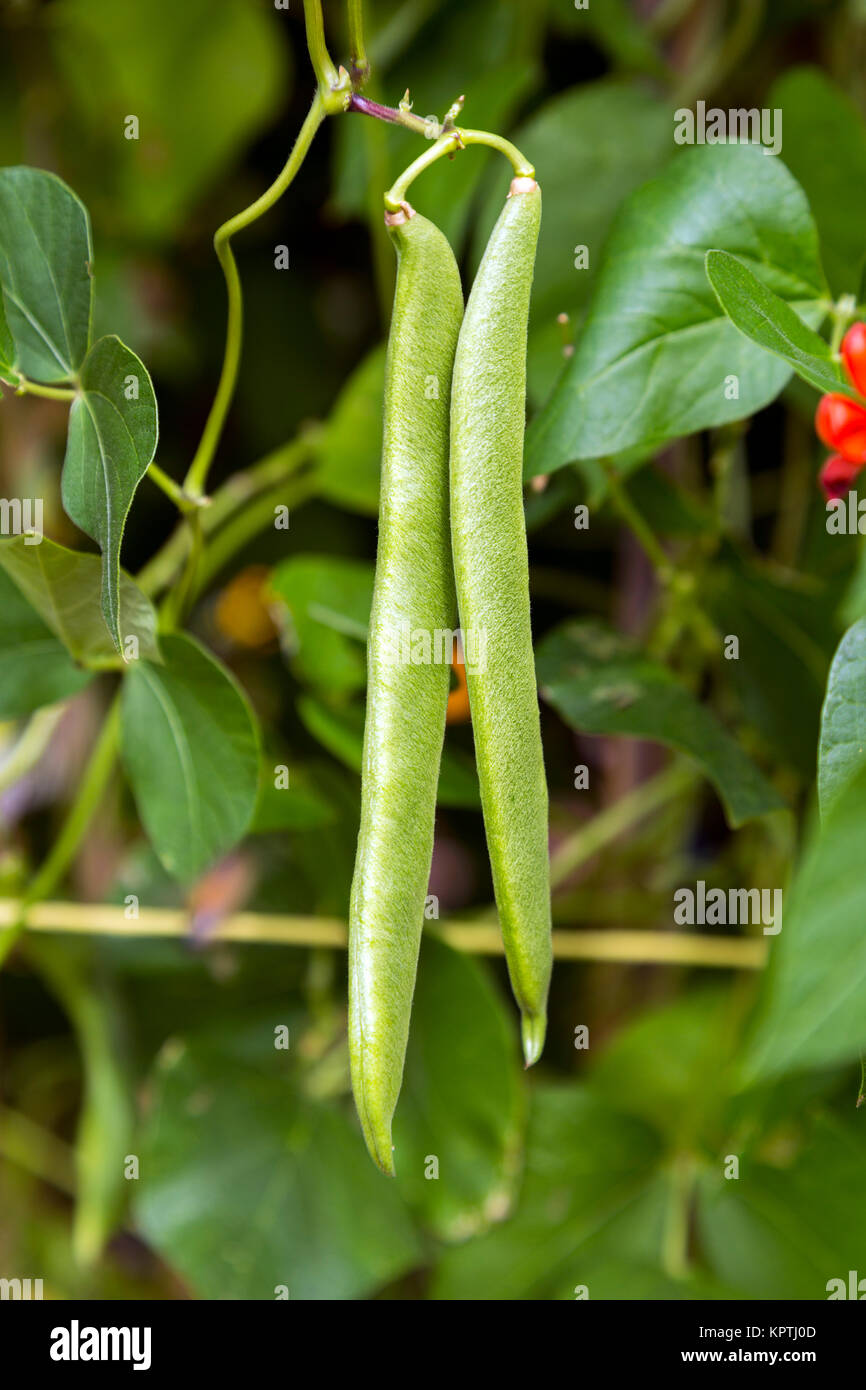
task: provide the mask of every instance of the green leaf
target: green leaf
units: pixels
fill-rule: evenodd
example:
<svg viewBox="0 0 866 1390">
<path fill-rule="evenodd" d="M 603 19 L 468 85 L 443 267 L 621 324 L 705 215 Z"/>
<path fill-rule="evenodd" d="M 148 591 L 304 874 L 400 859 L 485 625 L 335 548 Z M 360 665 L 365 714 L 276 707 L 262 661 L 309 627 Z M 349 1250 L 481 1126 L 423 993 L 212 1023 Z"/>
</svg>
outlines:
<svg viewBox="0 0 866 1390">
<path fill-rule="evenodd" d="M 366 679 L 366 639 L 373 594 L 374 568 L 370 562 L 342 558 L 332 555 L 297 555 L 279 565 L 272 573 L 269 586 L 278 601 L 275 616 L 283 627 L 283 645 L 299 678 L 332 695 L 351 692 L 364 687 Z"/>
<path fill-rule="evenodd" d="M 859 394 L 849 383 L 840 365 L 833 357 L 828 343 L 802 321 L 787 302 L 769 290 L 741 260 L 724 251 L 709 250 L 706 257 L 707 275 L 723 309 L 731 321 L 743 334 L 787 362 L 801 378 L 820 391 L 841 393 L 855 400 L 861 400 Z"/>
<path fill-rule="evenodd" d="M 0 567 L 0 720 L 21 718 L 38 708 L 66 699 L 84 687 L 91 678 L 91 673 L 76 666 L 63 646 L 26 600 L 4 569 Z"/>
<path fill-rule="evenodd" d="M 768 107 L 782 109 L 784 130 L 783 159 L 806 193 L 819 232 L 822 256 L 833 293 L 857 293 L 864 254 L 863 228 L 866 224 L 866 128 L 859 106 L 818 68 L 802 67 L 787 70 L 772 87 L 767 101 Z"/>
<path fill-rule="evenodd" d="M 510 1218 L 481 1237 L 445 1251 L 438 1263 L 431 1297 L 446 1300 L 504 1300 L 558 1297 L 564 1288 L 583 1281 L 582 1276 L 587 1243 L 624 1217 L 633 1241 L 642 1222 L 635 1219 L 661 1153 L 658 1141 L 647 1126 L 608 1107 L 584 1087 L 573 1085 L 544 1085 L 533 1088 L 524 1172 L 516 1210 Z"/>
<path fill-rule="evenodd" d="M 832 661 L 822 714 L 818 764 L 818 795 L 822 816 L 829 812 L 847 785 L 866 769 L 866 618 L 858 620 L 845 634 Z"/>
<path fill-rule="evenodd" d="M 484 1230 L 507 1209 L 514 1183 L 523 1117 L 523 1100 L 514 1030 L 499 997 L 478 964 L 428 935 L 423 941 L 413 1008 L 412 1026 L 394 1132 L 397 1185 L 410 1206 L 442 1240 L 460 1240 Z M 438 1160 L 437 1179 L 430 1178 L 430 1155 Z"/>
<path fill-rule="evenodd" d="M 95 669 L 123 667 L 124 663 L 108 633 L 100 610 L 101 568 L 99 557 L 67 549 L 43 537 L 38 545 L 27 544 L 28 537 L 16 536 L 0 541 L 0 566 L 14 582 L 18 590 L 77 662 Z M 125 651 L 132 657 L 135 643 L 140 657 L 153 661 L 161 660 L 156 633 L 157 619 L 153 606 L 129 576 L 120 572 L 120 627 Z"/>
<path fill-rule="evenodd" d="M 782 931 L 772 948 L 769 974 L 743 1065 L 743 1076 L 749 1084 L 790 1071 L 801 1071 L 842 1062 L 853 1063 L 866 1044 L 866 937 L 862 925 L 866 917 L 866 880 L 863 873 L 863 826 L 866 819 L 866 785 L 860 776 L 835 799 L 818 835 L 813 837 L 798 870 L 790 893 L 786 893 Z"/>
<path fill-rule="evenodd" d="M 140 240 L 169 235 L 188 218 L 193 206 L 256 134 L 266 127 L 289 92 L 285 40 L 273 6 L 262 6 L 243 0 L 224 0 L 215 8 L 206 0 L 137 0 L 133 5 L 118 5 L 112 0 L 57 0 L 45 17 L 46 39 L 66 84 L 71 110 L 88 143 L 81 177 L 92 180 L 94 196 L 106 198 L 106 214 Z M 131 112 L 139 119 L 137 137 L 130 138 L 125 118 Z"/>
<path fill-rule="evenodd" d="M 367 515 L 375 515 L 378 511 L 380 467 L 382 450 L 385 347 L 381 345 L 372 350 L 348 379 L 331 411 L 320 448 L 320 461 L 317 479 L 320 493 L 339 506 Z"/>
<path fill-rule="evenodd" d="M 137 487 L 155 454 L 158 432 L 156 402 L 149 374 L 143 364 L 116 336 L 101 338 L 89 351 L 80 373 L 80 390 L 71 408 L 62 482 L 63 505 L 70 518 L 99 545 L 103 556 L 102 583 L 102 607 L 107 627 L 119 648 L 122 638 L 120 611 L 120 553 L 126 519 Z"/>
<path fill-rule="evenodd" d="M 2 283 L 0 283 L 0 379 L 6 380 L 13 384 L 19 378 L 14 368 L 15 347 L 6 317 L 2 291 Z"/>
<path fill-rule="evenodd" d="M 544 638 L 537 653 L 538 680 L 544 697 L 573 728 L 585 733 L 621 735 L 652 739 L 688 755 L 714 784 L 723 803 L 729 823 L 734 827 L 784 805 L 774 788 L 708 710 L 701 706 L 665 667 L 648 658 L 623 637 L 592 621 L 571 621 Z"/>
<path fill-rule="evenodd" d="M 71 379 L 86 355 L 90 340 L 92 288 L 91 265 L 93 256 L 89 218 L 86 208 L 67 185 L 54 175 L 41 170 L 20 166 L 0 170 L 0 278 L 8 328 L 15 346 L 14 360 L 8 364 L 38 382 L 52 383 Z"/>
<path fill-rule="evenodd" d="M 593 460 L 638 447 L 658 446 L 672 438 L 747 417 L 776 397 L 791 370 L 743 337 L 723 314 L 705 274 L 704 257 L 709 248 L 723 248 L 760 267 L 766 284 L 813 326 L 823 317 L 827 291 L 818 255 L 817 235 L 803 192 L 779 160 L 763 153 L 761 147 L 733 144 L 697 147 L 677 156 L 663 174 L 630 197 L 612 231 L 577 349 L 547 404 L 532 423 L 527 440 L 526 476 L 549 472 L 574 459 Z M 729 388 L 732 375 L 738 378 L 738 397 Z"/>
<path fill-rule="evenodd" d="M 202 1299 L 273 1301 L 279 1286 L 287 1286 L 290 1300 L 341 1300 L 361 1298 L 420 1262 L 422 1254 L 395 1185 L 384 1181 L 366 1157 L 359 1132 L 334 1108 L 304 1099 L 290 1073 L 265 1059 L 243 1060 L 226 1047 L 194 1041 L 169 1043 L 161 1054 L 150 1083 L 154 1101 L 143 1135 L 141 1177 L 136 1205 L 138 1225 L 148 1243 L 158 1250 Z"/>
<path fill-rule="evenodd" d="M 142 660 L 129 670 L 124 683 L 122 713 L 122 756 L 144 827 L 166 870 L 180 880 L 192 880 L 239 841 L 251 824 L 258 796 L 259 755 L 257 727 L 245 696 L 230 673 L 189 636 L 170 635 L 161 639 L 165 663 L 158 667 Z"/>
<path fill-rule="evenodd" d="M 303 695 L 297 702 L 298 713 L 310 733 L 341 762 L 352 770 L 360 774 L 363 760 L 364 709 L 357 705 L 335 707 Z M 442 756 L 438 789 L 438 801 L 442 806 L 476 808 L 480 803 L 477 775 L 472 760 L 460 750 L 444 747 Z"/>
<path fill-rule="evenodd" d="M 702 1174 L 697 1193 L 697 1231 L 702 1249 L 717 1276 L 750 1299 L 826 1300 L 830 1279 L 843 1279 L 847 1289 L 849 1269 L 863 1269 L 862 1253 L 866 1239 L 866 1210 L 861 1196 L 866 1152 L 861 1126 L 821 1117 L 812 1125 L 806 1141 L 791 1160 L 789 1138 L 780 1163 L 743 1158 L 738 1180 L 724 1178 L 721 1158 L 715 1171 Z"/>
</svg>

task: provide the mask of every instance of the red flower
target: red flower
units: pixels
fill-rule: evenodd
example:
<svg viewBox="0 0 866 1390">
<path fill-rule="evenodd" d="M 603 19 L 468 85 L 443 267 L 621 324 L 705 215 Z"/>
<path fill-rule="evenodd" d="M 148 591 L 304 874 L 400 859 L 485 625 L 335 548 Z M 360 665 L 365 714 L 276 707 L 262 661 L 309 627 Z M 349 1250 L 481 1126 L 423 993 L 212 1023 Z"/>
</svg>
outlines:
<svg viewBox="0 0 866 1390">
<path fill-rule="evenodd" d="M 842 394 L 827 394 L 820 399 L 815 418 L 815 426 L 819 437 L 825 444 L 853 462 L 866 461 L 866 409 Z"/>
<path fill-rule="evenodd" d="M 824 464 L 819 475 L 819 482 L 828 501 L 845 497 L 866 462 L 865 460 L 859 462 L 848 459 L 838 454 L 833 454 Z"/>
<path fill-rule="evenodd" d="M 819 481 L 828 500 L 844 497 L 866 463 L 866 407 L 837 392 L 823 395 L 819 402 L 815 418 L 816 433 L 825 445 L 835 451 L 820 470 Z M 861 395 L 866 396 L 866 322 L 856 322 L 846 332 L 841 345 L 841 356 L 847 374 L 852 384 Z"/>
<path fill-rule="evenodd" d="M 866 396 L 866 323 L 856 322 L 846 332 L 841 345 L 841 356 L 851 381 L 860 394 Z"/>
</svg>

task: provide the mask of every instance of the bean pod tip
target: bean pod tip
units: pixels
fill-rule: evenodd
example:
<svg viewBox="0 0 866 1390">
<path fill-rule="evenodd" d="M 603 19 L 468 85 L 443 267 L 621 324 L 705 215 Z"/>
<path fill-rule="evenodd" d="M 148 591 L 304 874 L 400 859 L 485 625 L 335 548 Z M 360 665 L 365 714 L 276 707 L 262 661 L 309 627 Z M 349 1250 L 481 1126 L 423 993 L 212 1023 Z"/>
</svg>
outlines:
<svg viewBox="0 0 866 1390">
<path fill-rule="evenodd" d="M 537 1014 L 523 1013 L 521 1019 L 521 1029 L 523 1049 L 526 1070 L 540 1058 L 544 1045 L 546 1030 L 546 1017 L 544 1013 Z"/>
</svg>

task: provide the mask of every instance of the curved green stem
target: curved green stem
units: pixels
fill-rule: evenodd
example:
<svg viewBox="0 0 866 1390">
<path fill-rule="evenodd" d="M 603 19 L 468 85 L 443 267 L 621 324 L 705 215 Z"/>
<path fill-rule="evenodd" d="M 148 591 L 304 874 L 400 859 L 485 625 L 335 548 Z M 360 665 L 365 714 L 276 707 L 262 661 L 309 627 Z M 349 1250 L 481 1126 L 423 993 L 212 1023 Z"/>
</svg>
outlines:
<svg viewBox="0 0 866 1390">
<path fill-rule="evenodd" d="M 315 454 L 322 428 L 316 426 L 306 430 L 297 438 L 273 451 L 248 469 L 233 475 L 214 493 L 207 506 L 201 509 L 201 519 L 204 536 L 208 538 L 240 511 L 253 504 L 263 492 L 294 476 Z M 181 570 L 189 551 L 190 531 L 185 522 L 181 522 L 157 553 L 136 576 L 136 583 L 151 599 L 170 585 Z"/>
<path fill-rule="evenodd" d="M 53 400 L 66 401 L 72 402 L 79 393 L 75 387 L 53 387 L 31 381 L 20 376 L 14 385 L 15 394 L 20 395 L 26 394 Z"/>
<path fill-rule="evenodd" d="M 587 822 L 560 844 L 551 857 L 550 876 L 552 888 L 559 886 L 579 867 L 638 823 L 688 791 L 695 784 L 694 774 L 690 769 L 674 764 L 638 786 Z"/>
<path fill-rule="evenodd" d="M 318 491 L 319 484 L 315 469 L 291 481 L 278 483 L 273 488 L 260 494 L 249 506 L 236 514 L 215 536 L 204 552 L 191 592 L 193 598 L 203 591 L 237 553 L 241 550 L 257 535 L 273 524 L 275 507 L 281 505 L 295 507 L 308 500 Z"/>
<path fill-rule="evenodd" d="M 535 168 L 512 143 L 505 138 L 489 132 L 453 126 L 445 129 L 433 145 L 408 166 L 385 195 L 385 208 L 392 212 L 397 211 L 405 201 L 409 187 L 421 173 L 445 155 L 451 156 L 459 150 L 471 145 L 483 145 L 496 150 L 510 161 L 517 177 L 535 178 Z M 447 117 L 444 125 L 449 126 Z"/>
<path fill-rule="evenodd" d="M 199 500 L 188 497 L 181 486 L 152 461 L 148 468 L 146 476 L 175 504 L 180 511 L 185 513 L 193 510 L 201 505 Z"/>
<path fill-rule="evenodd" d="M 51 894 L 59 884 L 73 860 L 95 812 L 102 799 L 115 763 L 119 743 L 120 717 L 119 696 L 115 696 L 79 784 L 76 796 L 50 852 L 22 898 L 20 920 L 0 934 L 0 967 L 22 931 L 27 908 Z"/>
<path fill-rule="evenodd" d="M 186 528 L 189 534 L 190 542 L 183 571 L 178 586 L 169 593 L 162 606 L 160 617 L 160 629 L 169 632 L 182 625 L 190 609 L 194 598 L 198 576 L 204 551 L 204 540 L 201 513 L 197 512 L 186 518 Z"/>
<path fill-rule="evenodd" d="M 243 323 L 243 304 L 241 283 L 230 243 L 233 236 L 250 225 L 273 207 L 294 179 L 327 112 L 321 92 L 317 92 L 287 161 L 278 178 L 254 203 L 222 225 L 215 234 L 214 245 L 226 281 L 228 309 L 225 353 L 218 389 L 199 444 L 182 489 L 192 500 L 201 497 L 205 492 L 208 474 L 222 431 L 235 388 L 240 360 Z"/>
<path fill-rule="evenodd" d="M 337 84 L 338 74 L 327 48 L 325 37 L 321 0 L 304 0 L 304 10 L 307 48 L 320 90 L 333 88 Z"/>
</svg>

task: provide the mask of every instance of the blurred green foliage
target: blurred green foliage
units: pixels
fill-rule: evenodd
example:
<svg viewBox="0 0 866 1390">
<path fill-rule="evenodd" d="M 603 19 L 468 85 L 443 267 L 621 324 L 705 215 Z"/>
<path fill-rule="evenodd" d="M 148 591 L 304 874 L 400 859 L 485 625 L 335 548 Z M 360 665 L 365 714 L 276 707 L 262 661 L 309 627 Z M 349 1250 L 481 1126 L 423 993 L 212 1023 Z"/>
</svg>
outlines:
<svg viewBox="0 0 866 1390">
<path fill-rule="evenodd" d="M 530 342 L 531 472 L 551 480 L 526 496 L 554 842 L 569 838 L 659 766 L 661 745 L 693 752 L 707 778 L 693 799 L 622 828 L 557 891 L 555 919 L 570 928 L 671 928 L 673 888 L 693 881 L 793 888 L 767 976 L 648 965 L 557 962 L 547 1056 L 530 1080 L 520 1069 L 503 965 L 452 951 L 431 923 L 425 941 L 396 1137 L 398 1178 L 390 1185 L 368 1164 L 350 1103 L 345 1032 L 345 959 L 339 949 L 212 942 L 211 927 L 236 909 L 345 918 L 357 827 L 366 632 L 375 549 L 384 348 L 393 265 L 381 222 L 381 192 L 418 151 L 418 136 L 353 115 L 329 122 L 285 201 L 236 241 L 247 319 L 239 389 L 213 483 L 233 477 L 221 526 L 243 525 L 245 489 L 235 478 L 310 424 L 312 482 L 284 532 L 264 523 L 239 532 L 193 606 L 191 634 L 214 655 L 176 663 L 177 636 L 126 688 L 140 728 L 123 779 L 113 780 L 67 883 L 70 899 L 190 908 L 186 939 L 26 939 L 0 973 L 0 1275 L 40 1274 L 51 1297 L 240 1298 L 552 1299 L 815 1298 L 862 1259 L 864 1140 L 857 1096 L 864 1013 L 861 737 L 838 713 L 860 703 L 866 661 L 855 631 L 834 663 L 823 735 L 820 714 L 833 652 L 857 606 L 857 538 L 827 543 L 811 425 L 815 394 L 724 319 L 702 268 L 707 245 L 736 250 L 814 325 L 832 292 L 863 297 L 864 20 L 840 2 L 765 7 L 751 32 L 735 28 L 725 0 L 675 7 L 595 0 L 586 12 L 540 0 L 379 0 L 366 6 L 375 98 L 440 116 L 463 93 L 465 122 L 514 137 L 535 162 L 546 198 Z M 261 1 L 8 0 L 0 5 L 0 162 L 55 170 L 91 210 L 96 252 L 96 333 L 117 331 L 152 371 L 160 410 L 160 466 L 182 478 L 203 426 L 221 363 L 226 298 L 210 243 L 215 227 L 258 195 L 280 168 L 314 91 L 299 16 Z M 45 758 L 0 793 L 0 881 L 5 896 L 18 894 L 53 843 L 104 706 L 106 683 L 71 664 L 56 628 L 84 586 L 91 614 L 96 559 L 80 557 L 37 609 L 25 605 L 0 548 L 0 661 L 31 655 L 30 675 L 0 676 L 3 751 L 30 710 L 79 690 Z M 432 888 L 447 913 L 488 921 L 491 896 L 468 726 L 448 727 Z M 0 408 L 0 492 L 45 497 L 46 529 L 58 546 L 88 548 L 60 509 L 61 406 L 6 395 Z M 503 169 L 475 148 L 425 176 L 416 201 L 447 230 L 471 277 L 506 187 Z M 698 96 L 720 105 L 784 109 L 783 159 L 718 150 L 729 173 L 673 143 L 673 110 Z M 135 575 L 172 531 L 171 505 L 144 480 L 124 535 L 123 566 Z M 685 589 L 655 575 L 621 523 L 632 508 L 691 582 Z M 158 745 L 156 704 L 213 743 L 203 764 Z M 819 736 L 837 787 L 823 826 L 812 803 Z M 738 662 L 708 659 L 705 622 L 741 638 Z M 326 4 L 333 53 L 345 57 L 342 4 Z M 712 394 L 727 371 L 742 377 L 736 409 Z M 617 493 L 597 456 L 622 447 Z M 608 641 L 580 644 L 587 609 Z M 191 767 L 206 816 L 186 805 Z M 575 529 L 574 508 L 591 501 L 590 529 Z M 272 769 L 289 768 L 289 791 L 276 791 Z M 279 245 L 290 247 L 290 271 L 274 269 Z M 246 702 L 264 731 L 260 755 Z"/>
</svg>

